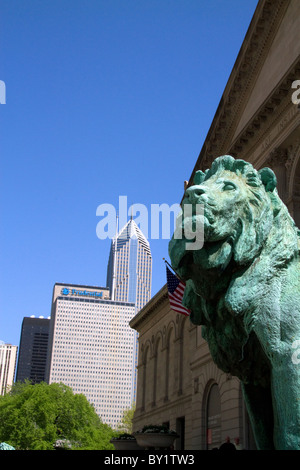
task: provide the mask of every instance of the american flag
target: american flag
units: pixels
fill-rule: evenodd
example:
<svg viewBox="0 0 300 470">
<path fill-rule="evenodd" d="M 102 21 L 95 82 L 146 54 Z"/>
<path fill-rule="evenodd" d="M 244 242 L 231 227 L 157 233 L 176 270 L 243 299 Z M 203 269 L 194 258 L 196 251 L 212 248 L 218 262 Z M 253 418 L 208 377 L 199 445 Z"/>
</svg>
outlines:
<svg viewBox="0 0 300 470">
<path fill-rule="evenodd" d="M 184 315 L 189 316 L 191 312 L 182 305 L 182 300 L 185 288 L 185 284 L 176 276 L 175 276 L 166 265 L 167 277 L 167 283 L 169 300 L 171 309 L 175 311 Z"/>
</svg>

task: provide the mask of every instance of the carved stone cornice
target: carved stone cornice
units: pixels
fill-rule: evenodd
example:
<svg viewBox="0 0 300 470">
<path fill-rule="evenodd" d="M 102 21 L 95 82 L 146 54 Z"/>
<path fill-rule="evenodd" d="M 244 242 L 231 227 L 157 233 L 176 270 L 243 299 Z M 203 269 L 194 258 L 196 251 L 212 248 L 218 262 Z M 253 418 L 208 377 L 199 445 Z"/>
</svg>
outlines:
<svg viewBox="0 0 300 470">
<path fill-rule="evenodd" d="M 287 150 L 288 154 L 288 158 L 286 162 L 286 166 L 288 174 L 288 178 L 294 164 L 296 158 L 300 152 L 300 135 L 299 138 L 294 141 L 288 148 Z"/>
<path fill-rule="evenodd" d="M 290 203 L 293 199 L 295 204 L 298 196 L 297 191 L 294 191 L 295 187 L 294 186 L 294 177 L 296 170 L 296 168 L 300 158 L 300 135 L 288 148 L 288 158 L 286 164 L 287 177 L 287 181 L 289 182 L 287 194 L 287 202 Z"/>
<path fill-rule="evenodd" d="M 189 181 L 192 182 L 194 173 L 199 169 L 204 170 L 210 164 L 210 160 L 226 153 L 239 153 L 240 147 L 244 145 L 255 135 L 261 124 L 273 110 L 274 106 L 278 106 L 280 98 L 288 94 L 288 88 L 282 88 L 278 96 L 274 96 L 270 102 L 266 103 L 264 113 L 249 126 L 245 130 L 232 149 L 232 141 L 239 120 L 255 83 L 255 79 L 264 63 L 269 47 L 273 40 L 287 8 L 291 0 L 262 0 L 258 4 L 232 71 L 210 128 Z"/>
<path fill-rule="evenodd" d="M 275 148 L 270 154 L 270 155 L 265 162 L 266 166 L 270 167 L 270 168 L 274 169 L 280 166 L 281 167 L 285 167 L 288 160 L 288 153 L 287 149 L 281 148 Z"/>
<path fill-rule="evenodd" d="M 296 115 L 300 115 L 298 107 L 292 103 L 291 98 L 292 90 L 291 85 L 297 76 L 300 76 L 300 58 L 291 68 L 273 91 L 272 95 L 268 97 L 265 101 L 248 122 L 246 127 L 240 133 L 230 147 L 228 152 L 234 156 L 241 156 L 241 153 L 244 152 L 243 158 L 251 160 L 251 163 L 258 163 L 257 157 L 252 154 L 255 147 L 261 155 L 265 152 L 269 152 L 269 148 L 272 148 L 272 138 L 269 131 L 273 130 L 275 140 L 284 128 Z"/>
<path fill-rule="evenodd" d="M 229 92 L 227 101 L 224 99 L 224 107 L 234 103 L 230 112 L 230 119 L 226 126 L 223 126 L 224 134 L 223 142 L 220 142 L 218 149 L 221 155 L 229 148 L 235 133 L 241 115 L 244 109 L 255 83 L 255 77 L 257 77 L 264 63 L 269 50 L 268 44 L 271 44 L 277 32 L 280 23 L 288 6 L 289 1 L 281 0 L 269 1 L 259 2 L 259 6 L 255 13 L 249 29 L 252 33 L 248 43 L 246 37 L 235 65 L 233 69 L 233 74 L 236 68 L 235 77 Z M 272 113 L 273 105 L 278 104 L 276 101 L 266 108 L 266 114 Z M 246 143 L 249 135 L 244 135 L 240 138 L 242 143 Z M 221 114 L 228 119 L 228 110 Z M 218 132 L 220 132 L 220 119 L 218 125 Z"/>
<path fill-rule="evenodd" d="M 162 304 L 165 303 L 168 298 L 168 294 L 167 285 L 164 285 L 158 292 L 155 296 L 151 298 L 149 302 L 135 315 L 129 323 L 130 327 L 138 331 L 139 326 L 144 322 L 147 317 L 151 316 L 152 313 L 157 311 L 157 307 Z"/>
</svg>

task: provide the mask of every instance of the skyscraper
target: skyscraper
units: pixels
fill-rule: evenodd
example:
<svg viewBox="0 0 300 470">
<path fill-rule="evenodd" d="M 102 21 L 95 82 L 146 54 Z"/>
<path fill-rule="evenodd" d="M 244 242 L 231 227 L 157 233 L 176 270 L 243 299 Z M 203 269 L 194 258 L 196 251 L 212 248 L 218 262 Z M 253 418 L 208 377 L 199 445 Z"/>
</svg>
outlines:
<svg viewBox="0 0 300 470">
<path fill-rule="evenodd" d="M 149 243 L 137 225 L 135 221 L 131 218 L 112 241 L 107 270 L 107 284 L 111 293 L 111 298 L 115 300 L 135 303 L 137 312 L 150 300 L 151 294 L 151 286 L 152 258 Z"/>
<path fill-rule="evenodd" d="M 33 384 L 45 381 L 46 364 L 50 319 L 42 317 L 37 318 L 33 317 L 24 317 L 22 325 L 19 352 L 16 381 L 23 381 L 26 379 L 30 380 Z"/>
<path fill-rule="evenodd" d="M 152 257 L 149 243 L 131 216 L 130 219 L 112 241 L 107 270 L 107 285 L 110 290 L 112 299 L 125 302 L 133 302 L 135 305 L 135 314 L 150 300 L 151 296 Z M 138 334 L 134 330 L 134 358 L 132 375 L 133 379 L 133 393 L 132 401 L 135 402 L 136 398 L 137 365 L 138 361 Z"/>
<path fill-rule="evenodd" d="M 115 428 L 122 419 L 123 411 L 131 407 L 135 393 L 135 331 L 129 327 L 129 321 L 134 317 L 135 307 L 133 303 L 110 300 L 108 288 L 55 283 L 53 292 L 47 365 L 47 383 L 62 382 L 71 387 L 74 393 L 82 393 L 94 406 L 95 410 L 104 422 Z"/>
<path fill-rule="evenodd" d="M 7 344 L 0 340 L 0 395 L 4 395 L 7 391 L 8 392 L 13 384 L 17 357 L 17 353 L 18 347 L 10 344 Z"/>
</svg>

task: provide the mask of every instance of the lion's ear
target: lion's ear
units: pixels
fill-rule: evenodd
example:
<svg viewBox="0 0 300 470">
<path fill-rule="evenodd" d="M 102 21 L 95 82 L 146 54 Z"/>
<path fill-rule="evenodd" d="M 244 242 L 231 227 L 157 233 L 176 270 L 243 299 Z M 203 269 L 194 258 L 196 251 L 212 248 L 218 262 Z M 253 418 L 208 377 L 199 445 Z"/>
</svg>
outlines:
<svg viewBox="0 0 300 470">
<path fill-rule="evenodd" d="M 259 174 L 262 182 L 264 184 L 266 191 L 271 192 L 276 188 L 277 182 L 276 176 L 274 172 L 269 168 L 266 167 L 258 171 Z"/>
<path fill-rule="evenodd" d="M 195 174 L 193 179 L 193 183 L 196 185 L 200 185 L 204 180 L 206 176 L 206 175 L 209 170 L 207 170 L 204 172 L 200 171 L 202 170 L 197 170 Z"/>
</svg>

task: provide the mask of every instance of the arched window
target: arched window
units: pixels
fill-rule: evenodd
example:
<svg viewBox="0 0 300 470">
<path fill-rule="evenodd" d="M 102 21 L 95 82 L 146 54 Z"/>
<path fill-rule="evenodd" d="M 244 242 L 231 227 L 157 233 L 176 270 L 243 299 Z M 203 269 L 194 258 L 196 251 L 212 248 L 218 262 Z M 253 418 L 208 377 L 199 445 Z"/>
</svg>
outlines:
<svg viewBox="0 0 300 470">
<path fill-rule="evenodd" d="M 220 395 L 218 386 L 215 382 L 211 387 L 209 391 L 207 402 L 206 411 L 206 439 L 207 449 L 210 450 L 217 447 L 218 449 L 221 444 L 221 406 Z"/>
</svg>

